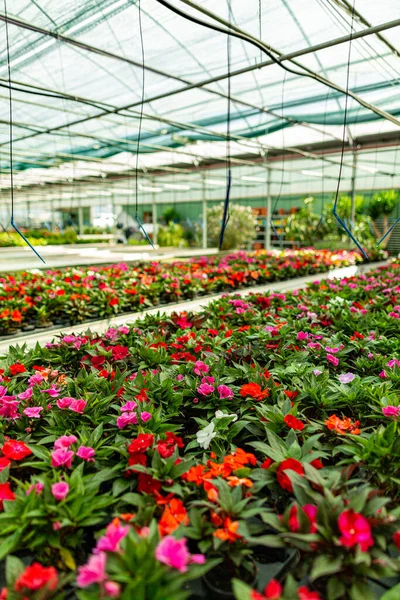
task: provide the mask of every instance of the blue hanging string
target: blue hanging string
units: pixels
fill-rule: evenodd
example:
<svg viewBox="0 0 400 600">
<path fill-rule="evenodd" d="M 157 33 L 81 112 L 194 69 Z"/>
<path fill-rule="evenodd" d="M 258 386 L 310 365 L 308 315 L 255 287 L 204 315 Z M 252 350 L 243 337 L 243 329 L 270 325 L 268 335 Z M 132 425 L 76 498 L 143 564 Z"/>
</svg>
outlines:
<svg viewBox="0 0 400 600">
<path fill-rule="evenodd" d="M 332 213 L 338 223 L 344 230 L 366 259 L 370 259 L 361 245 L 356 239 L 343 219 L 338 215 L 337 210 L 339 193 L 343 167 L 344 153 L 346 134 L 348 103 L 349 79 L 350 72 L 351 52 L 353 31 L 354 15 L 354 10 L 355 0 L 353 0 L 353 5 L 351 19 L 351 29 L 349 43 L 349 47 L 347 67 L 346 93 L 343 126 L 343 133 L 340 164 L 338 180 L 334 204 Z"/>
<path fill-rule="evenodd" d="M 4 0 L 5 26 L 8 70 L 9 92 L 9 131 L 10 135 L 9 142 L 10 171 L 11 211 L 10 224 L 15 231 L 25 242 L 39 259 L 46 265 L 45 261 L 43 258 L 19 229 L 15 222 L 14 215 L 14 189 L 13 166 L 13 119 L 12 102 L 11 79 L 10 53 L 9 46 L 8 24 L 7 7 L 6 0 Z"/>
<path fill-rule="evenodd" d="M 271 226 L 279 242 L 281 249 L 283 246 L 283 241 L 271 219 Z"/>
<path fill-rule="evenodd" d="M 388 230 L 379 241 L 376 245 L 377 248 L 385 239 L 391 232 L 396 226 L 400 221 L 400 217 L 399 217 Z"/>
<path fill-rule="evenodd" d="M 155 246 L 154 246 L 152 241 L 145 230 L 142 222 L 139 217 L 137 212 L 136 211 L 135 218 L 135 219 L 139 226 L 139 228 L 142 233 L 153 249 L 155 250 Z"/>
<path fill-rule="evenodd" d="M 231 169 L 229 169 L 227 179 L 227 184 L 226 195 L 224 205 L 223 216 L 220 233 L 219 240 L 219 250 L 222 250 L 223 243 L 225 231 L 230 219 L 229 208 L 230 193 L 231 185 Z"/>
</svg>

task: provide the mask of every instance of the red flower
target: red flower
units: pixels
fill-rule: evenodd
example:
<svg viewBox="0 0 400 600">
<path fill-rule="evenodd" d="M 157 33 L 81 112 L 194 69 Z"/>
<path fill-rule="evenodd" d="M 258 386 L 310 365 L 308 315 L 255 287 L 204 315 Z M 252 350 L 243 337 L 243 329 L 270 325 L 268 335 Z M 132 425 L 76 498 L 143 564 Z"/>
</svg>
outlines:
<svg viewBox="0 0 400 600">
<path fill-rule="evenodd" d="M 132 441 L 128 448 L 128 452 L 131 454 L 138 453 L 142 452 L 143 453 L 147 451 L 154 443 L 154 434 L 140 434 L 136 439 Z"/>
<path fill-rule="evenodd" d="M 392 539 L 397 548 L 400 550 L 400 530 L 394 533 Z"/>
<path fill-rule="evenodd" d="M 111 350 L 112 352 L 113 359 L 117 361 L 118 360 L 122 360 L 128 356 L 129 354 L 129 349 L 126 347 L 119 345 L 115 346 L 113 346 Z"/>
<path fill-rule="evenodd" d="M 242 397 L 247 397 L 249 396 L 254 398 L 257 400 L 261 400 L 269 396 L 269 390 L 267 389 L 263 391 L 260 385 L 255 383 L 244 384 L 241 388 L 240 393 Z"/>
<path fill-rule="evenodd" d="M 9 459 L 18 461 L 32 454 L 32 452 L 26 445 L 23 441 L 8 440 L 4 444 L 2 450 L 3 455 Z"/>
<path fill-rule="evenodd" d="M 364 516 L 352 510 L 348 510 L 341 513 L 338 519 L 338 526 L 342 535 L 339 539 L 339 542 L 346 547 L 352 547 L 358 544 L 362 552 L 366 552 L 370 547 L 374 545 L 374 541 L 372 536 L 370 524 Z"/>
<path fill-rule="evenodd" d="M 148 388 L 143 388 L 135 397 L 135 399 L 141 402 L 144 402 L 148 400 L 148 398 L 147 394 Z"/>
<path fill-rule="evenodd" d="M 285 390 L 284 389 L 284 394 L 291 400 L 295 399 L 299 394 L 300 393 L 296 390 L 297 391 Z"/>
<path fill-rule="evenodd" d="M 267 585 L 264 591 L 265 596 L 267 600 L 278 600 L 282 597 L 281 596 L 283 590 L 281 584 L 276 579 L 272 579 Z"/>
<path fill-rule="evenodd" d="M 303 586 L 298 589 L 298 596 L 299 600 L 322 600 L 321 596 L 320 596 L 319 592 L 309 590 L 306 586 Z"/>
<path fill-rule="evenodd" d="M 3 508 L 3 501 L 6 500 L 13 500 L 15 499 L 15 495 L 13 491 L 11 490 L 9 481 L 5 483 L 0 483 L 0 510 L 4 509 Z"/>
<path fill-rule="evenodd" d="M 11 375 L 17 375 L 17 374 L 26 372 L 26 369 L 24 365 L 18 363 L 14 363 L 16 364 L 10 365 L 9 370 Z"/>
<path fill-rule="evenodd" d="M 104 363 L 106 359 L 105 356 L 101 356 L 93 356 L 91 359 L 91 364 L 92 364 L 94 368 L 100 369 L 100 368 Z"/>
<path fill-rule="evenodd" d="M 109 301 L 109 305 L 112 306 L 118 305 L 119 303 L 119 302 L 118 298 L 115 297 L 113 298 Z"/>
<path fill-rule="evenodd" d="M 321 460 L 319 459 L 315 459 L 309 463 L 316 469 L 321 469 L 323 468 L 323 464 Z"/>
<path fill-rule="evenodd" d="M 144 493 L 154 495 L 158 495 L 161 488 L 161 482 L 155 479 L 149 475 L 144 473 L 139 473 L 138 478 L 138 484 L 137 491 L 140 493 Z"/>
<path fill-rule="evenodd" d="M 304 469 L 302 465 L 299 461 L 295 459 L 290 458 L 283 461 L 279 466 L 277 470 L 277 479 L 280 486 L 290 492 L 293 492 L 293 488 L 292 483 L 286 473 L 287 469 L 295 472 L 304 477 Z"/>
<path fill-rule="evenodd" d="M 58 581 L 58 577 L 56 569 L 53 567 L 43 567 L 40 563 L 34 562 L 33 564 L 27 567 L 17 580 L 15 586 L 15 590 L 19 592 L 25 589 L 34 590 L 38 590 L 47 587 L 47 589 L 52 590 L 56 588 Z"/>
<path fill-rule="evenodd" d="M 290 510 L 289 515 L 288 523 L 289 529 L 292 532 L 296 532 L 300 530 L 300 524 L 298 518 L 298 513 L 297 506 L 293 505 Z"/>
<path fill-rule="evenodd" d="M 297 419 L 293 416 L 293 415 L 289 414 L 284 417 L 284 421 L 287 426 L 291 429 L 297 430 L 300 431 L 304 429 L 304 423 Z"/>
<path fill-rule="evenodd" d="M 128 467 L 132 467 L 137 464 L 145 466 L 147 465 L 147 458 L 146 454 L 139 452 L 135 453 L 130 454 L 128 461 Z M 133 469 L 129 469 L 129 471 L 137 472 L 137 470 Z"/>
<path fill-rule="evenodd" d="M 271 465 L 272 465 L 274 461 L 270 458 L 266 458 L 262 464 L 261 463 L 261 468 L 268 470 Z"/>
<path fill-rule="evenodd" d="M 7 458 L 3 457 L 0 457 L 0 472 L 11 465 L 11 461 Z"/>
</svg>

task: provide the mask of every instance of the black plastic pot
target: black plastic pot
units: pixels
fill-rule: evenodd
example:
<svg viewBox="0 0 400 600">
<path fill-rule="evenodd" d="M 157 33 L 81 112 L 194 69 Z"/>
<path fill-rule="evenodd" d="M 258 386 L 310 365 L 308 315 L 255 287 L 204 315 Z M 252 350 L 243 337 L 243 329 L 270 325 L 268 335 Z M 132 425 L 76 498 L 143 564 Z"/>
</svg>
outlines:
<svg viewBox="0 0 400 600">
<path fill-rule="evenodd" d="M 207 592 L 205 597 L 215 600 L 231 600 L 235 598 L 232 588 L 228 589 L 219 585 L 217 572 L 222 568 L 224 570 L 223 563 L 222 563 L 207 573 L 203 578 L 204 586 Z M 254 561 L 254 573 L 253 575 L 246 570 L 243 577 L 239 573 L 237 577 L 244 580 L 253 588 L 255 584 L 258 576 L 258 565 Z"/>
</svg>

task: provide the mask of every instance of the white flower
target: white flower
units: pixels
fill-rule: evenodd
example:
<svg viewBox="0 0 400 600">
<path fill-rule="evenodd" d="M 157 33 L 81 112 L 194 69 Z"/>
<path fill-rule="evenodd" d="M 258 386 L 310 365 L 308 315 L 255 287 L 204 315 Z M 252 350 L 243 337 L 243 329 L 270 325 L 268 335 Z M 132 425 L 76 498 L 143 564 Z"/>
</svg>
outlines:
<svg viewBox="0 0 400 600">
<path fill-rule="evenodd" d="M 196 435 L 197 441 L 200 446 L 201 447 L 206 450 L 209 448 L 212 439 L 218 434 L 214 432 L 215 425 L 212 421 L 210 424 L 203 429 L 199 430 Z"/>
<path fill-rule="evenodd" d="M 231 414 L 223 413 L 223 411 L 219 410 L 218 409 L 215 413 L 215 417 L 218 419 L 220 419 L 226 417 L 231 417 L 233 418 L 232 422 L 235 422 L 238 418 L 237 414 L 233 413 Z"/>
</svg>

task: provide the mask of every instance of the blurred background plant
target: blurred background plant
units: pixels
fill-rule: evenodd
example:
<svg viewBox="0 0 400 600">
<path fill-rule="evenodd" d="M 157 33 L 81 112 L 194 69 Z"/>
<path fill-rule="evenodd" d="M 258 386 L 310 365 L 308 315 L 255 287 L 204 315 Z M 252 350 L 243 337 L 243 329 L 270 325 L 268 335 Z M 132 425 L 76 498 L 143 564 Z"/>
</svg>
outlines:
<svg viewBox="0 0 400 600">
<path fill-rule="evenodd" d="M 250 243 L 254 240 L 256 231 L 256 220 L 252 212 L 251 207 L 237 204 L 230 204 L 230 218 L 225 231 L 224 240 L 222 249 L 227 250 L 237 248 L 247 248 Z M 224 204 L 221 203 L 207 209 L 207 218 L 208 240 L 210 245 L 214 247 L 219 246 L 219 238 L 221 227 Z"/>
</svg>

